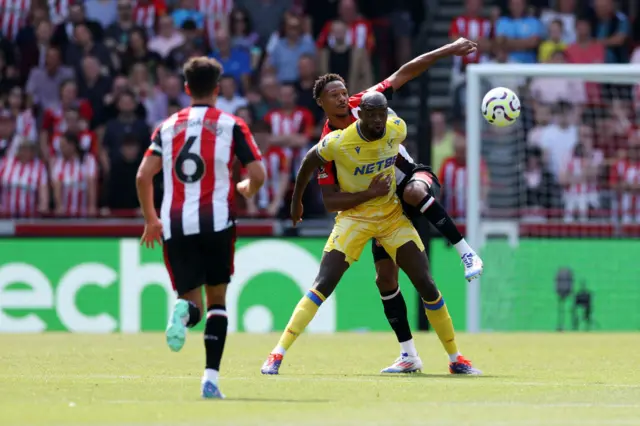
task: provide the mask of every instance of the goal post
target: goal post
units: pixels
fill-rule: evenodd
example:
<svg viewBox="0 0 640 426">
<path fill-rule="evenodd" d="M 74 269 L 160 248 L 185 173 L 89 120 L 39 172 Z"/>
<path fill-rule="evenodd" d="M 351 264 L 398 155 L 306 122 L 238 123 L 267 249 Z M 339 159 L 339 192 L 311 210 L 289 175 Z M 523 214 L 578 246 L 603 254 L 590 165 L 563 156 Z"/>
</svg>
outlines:
<svg viewBox="0 0 640 426">
<path fill-rule="evenodd" d="M 628 64 L 594 64 L 584 65 L 562 64 L 471 64 L 466 70 L 466 172 L 465 229 L 467 241 L 482 255 L 485 265 L 485 273 L 481 279 L 466 284 L 466 330 L 471 333 L 490 330 L 507 331 L 521 329 L 540 331 L 565 327 L 564 316 L 573 309 L 580 309 L 578 290 L 583 278 L 579 268 L 572 268 L 573 257 L 552 262 L 557 271 L 549 283 L 551 269 L 540 272 L 534 264 L 543 259 L 541 240 L 529 239 L 525 247 L 521 247 L 523 223 L 532 220 L 545 230 L 544 239 L 554 246 L 548 256 L 556 256 L 578 246 L 563 238 L 568 221 L 566 216 L 549 213 L 538 219 L 524 218 L 517 200 L 512 207 L 505 199 L 509 197 L 522 197 L 523 188 L 517 186 L 506 190 L 503 182 L 493 183 L 494 174 L 506 179 L 507 185 L 520 185 L 520 177 L 511 175 L 523 172 L 514 164 L 493 166 L 483 163 L 496 147 L 522 151 L 528 148 L 529 136 L 534 106 L 540 105 L 528 91 L 530 79 L 565 79 L 608 89 L 606 96 L 603 90 L 598 112 L 608 108 L 617 95 L 605 99 L 613 88 L 626 87 L 627 99 L 638 93 L 637 86 L 640 82 L 640 66 Z M 487 124 L 481 114 L 481 102 L 484 95 L 491 88 L 504 85 L 500 81 L 515 78 L 525 81 L 522 92 L 510 86 L 520 98 L 523 113 L 517 123 L 503 131 Z M 534 296 L 532 303 L 542 304 L 553 301 L 553 313 L 560 317 L 546 323 L 534 320 L 529 328 L 524 315 L 535 315 L 535 309 L 516 314 L 515 309 L 524 306 L 527 290 L 535 294 L 535 289 L 523 290 L 509 287 L 508 278 L 500 278 L 498 285 L 494 282 L 499 273 L 516 276 L 521 273 L 532 275 L 529 279 L 539 281 L 541 296 Z M 576 213 L 577 219 L 607 230 L 616 220 L 608 210 L 594 219 L 586 219 Z M 487 206 L 483 206 L 481 182 L 481 173 L 485 165 L 488 170 L 490 184 Z M 483 135 L 487 132 L 504 132 L 503 145 L 491 145 Z M 608 318 L 602 318 L 600 329 L 619 329 L 625 327 Z M 572 229 L 571 238 L 594 235 L 585 227 Z M 640 314 L 628 314 L 635 330 L 640 329 Z M 501 325 L 501 321 L 513 323 L 514 315 L 523 315 L 518 319 L 519 326 Z M 562 297 L 560 288 L 565 285 L 573 291 Z M 558 183 L 560 198 L 567 193 Z M 604 295 L 598 294 L 595 299 L 604 304 Z M 518 278 L 512 284 L 517 286 L 526 280 Z M 577 108 L 581 112 L 586 104 L 593 105 L 590 100 Z M 488 292 L 499 292 L 493 295 L 500 302 L 492 300 Z M 636 308 L 640 308 L 640 296 L 634 296 L 637 303 Z M 507 145 L 510 138 L 519 148 Z M 565 299 L 571 301 L 568 308 L 563 308 Z M 524 258 L 527 254 L 536 253 L 531 260 Z M 608 239 L 614 236 L 603 231 L 603 236 Z M 518 152 L 517 158 L 524 158 L 524 153 Z M 586 287 L 593 285 L 587 277 Z M 495 321 L 484 321 L 492 315 Z M 559 292 L 551 295 L 544 292 Z M 612 167 L 609 160 L 606 167 Z M 603 131 L 595 127 L 595 132 Z M 639 248 L 633 258 L 640 253 Z"/>
</svg>

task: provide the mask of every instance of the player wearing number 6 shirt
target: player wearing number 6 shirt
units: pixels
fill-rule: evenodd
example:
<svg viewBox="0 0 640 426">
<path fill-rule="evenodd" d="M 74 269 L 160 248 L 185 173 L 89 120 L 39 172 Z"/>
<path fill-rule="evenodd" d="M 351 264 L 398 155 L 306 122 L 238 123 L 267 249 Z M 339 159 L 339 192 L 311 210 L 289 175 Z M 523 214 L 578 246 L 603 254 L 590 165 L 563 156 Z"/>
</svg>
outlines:
<svg viewBox="0 0 640 426">
<path fill-rule="evenodd" d="M 218 373 L 227 333 L 226 290 L 233 272 L 233 258 L 235 241 L 234 192 L 236 188 L 246 198 L 253 197 L 264 183 L 265 175 L 260 152 L 246 124 L 239 118 L 214 108 L 222 68 L 215 60 L 203 57 L 189 59 L 183 70 L 186 80 L 185 89 L 192 99 L 191 105 L 168 118 L 153 133 L 151 144 L 140 167 L 137 177 L 138 194 L 145 219 L 145 229 L 141 243 L 153 247 L 155 241 L 163 245 L 165 263 L 178 297 L 166 328 L 166 341 L 171 350 L 178 351 L 183 347 L 187 329 L 199 324 L 203 311 L 202 286 L 205 286 L 207 312 L 204 336 L 206 355 L 206 364 L 202 382 L 202 398 L 224 398 L 218 387 Z M 159 219 L 153 205 L 153 176 L 163 170 L 164 193 Z M 235 156 L 245 167 L 248 177 L 233 187 L 232 166 Z"/>
<path fill-rule="evenodd" d="M 403 203 L 403 208 L 421 234 L 422 238 L 428 237 L 429 226 L 423 223 L 426 219 L 438 229 L 458 251 L 465 269 L 465 278 L 469 280 L 476 278 L 482 273 L 482 262 L 462 236 L 451 218 L 436 199 L 440 183 L 428 167 L 415 164 L 405 149 L 401 145 L 396 164 L 397 195 Z M 334 130 L 346 128 L 358 118 L 361 99 L 365 93 L 372 91 L 380 92 L 389 100 L 394 91 L 422 73 L 439 58 L 450 56 L 464 56 L 475 52 L 476 44 L 463 38 L 434 51 L 423 54 L 404 65 L 387 79 L 366 91 L 349 97 L 344 81 L 339 75 L 329 74 L 319 77 L 314 87 L 314 96 L 329 118 L 324 126 L 323 137 Z M 377 274 L 376 281 L 381 296 L 385 314 L 401 346 L 401 354 L 392 365 L 382 370 L 386 373 L 404 373 L 421 370 L 422 364 L 413 341 L 407 317 L 407 308 L 398 284 L 398 269 L 384 248 L 374 240 L 371 245 Z M 332 162 L 327 162 L 320 171 L 318 177 L 322 190 L 325 207 L 331 211 L 344 211 L 361 203 L 364 194 L 356 194 L 340 191 L 340 179 Z M 474 374 L 474 370 L 470 363 L 456 352 L 448 353 L 451 374 Z M 275 353 L 272 365 L 278 366 L 279 355 Z"/>
</svg>

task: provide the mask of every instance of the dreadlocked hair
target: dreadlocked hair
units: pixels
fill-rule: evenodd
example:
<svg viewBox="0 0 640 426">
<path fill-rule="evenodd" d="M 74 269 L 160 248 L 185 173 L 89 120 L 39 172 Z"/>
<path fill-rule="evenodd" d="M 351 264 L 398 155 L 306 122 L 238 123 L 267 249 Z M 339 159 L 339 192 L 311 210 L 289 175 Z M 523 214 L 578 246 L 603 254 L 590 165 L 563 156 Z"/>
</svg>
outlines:
<svg viewBox="0 0 640 426">
<path fill-rule="evenodd" d="M 320 97 L 327 84 L 335 81 L 339 81 L 346 85 L 345 80 L 339 75 L 334 73 L 330 73 L 321 76 L 315 81 L 313 89 L 313 96 L 315 100 L 318 100 Z"/>
</svg>

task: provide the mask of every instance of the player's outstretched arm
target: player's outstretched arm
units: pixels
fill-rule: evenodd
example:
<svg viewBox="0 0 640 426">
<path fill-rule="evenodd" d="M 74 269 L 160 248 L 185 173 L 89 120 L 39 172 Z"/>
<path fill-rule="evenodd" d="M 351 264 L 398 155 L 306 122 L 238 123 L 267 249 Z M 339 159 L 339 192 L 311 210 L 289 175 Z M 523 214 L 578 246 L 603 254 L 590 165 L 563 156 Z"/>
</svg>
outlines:
<svg viewBox="0 0 640 426">
<path fill-rule="evenodd" d="M 328 212 L 336 212 L 348 210 L 356 207 L 374 198 L 388 194 L 391 183 L 391 176 L 380 173 L 372 180 L 367 190 L 353 193 L 345 192 L 341 192 L 338 185 L 321 185 L 324 206 Z"/>
<path fill-rule="evenodd" d="M 434 63 L 440 59 L 451 56 L 465 56 L 476 51 L 477 47 L 477 43 L 464 38 L 460 38 L 454 42 L 445 45 L 435 50 L 428 52 L 417 57 L 401 66 L 398 70 L 387 79 L 395 91 L 405 84 L 423 73 Z"/>
</svg>

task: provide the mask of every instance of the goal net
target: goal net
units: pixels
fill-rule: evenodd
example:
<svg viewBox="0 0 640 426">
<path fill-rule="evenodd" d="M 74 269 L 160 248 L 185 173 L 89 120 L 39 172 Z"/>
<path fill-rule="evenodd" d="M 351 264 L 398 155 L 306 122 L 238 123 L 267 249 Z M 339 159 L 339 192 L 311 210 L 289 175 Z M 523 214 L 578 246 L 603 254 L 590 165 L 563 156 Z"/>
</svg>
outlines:
<svg viewBox="0 0 640 426">
<path fill-rule="evenodd" d="M 467 239 L 481 251 L 486 270 L 480 282 L 467 284 L 467 331 L 640 330 L 640 295 L 636 271 L 640 248 L 640 164 L 639 100 L 640 68 L 630 65 L 578 65 L 556 64 L 532 65 L 482 64 L 470 66 L 467 71 L 466 138 L 466 187 L 458 194 L 444 182 L 443 195 L 465 197 L 464 212 L 458 212 L 465 220 Z M 521 116 L 514 126 L 502 129 L 487 124 L 481 115 L 481 99 L 493 87 L 509 87 L 519 96 L 522 105 Z"/>
</svg>

